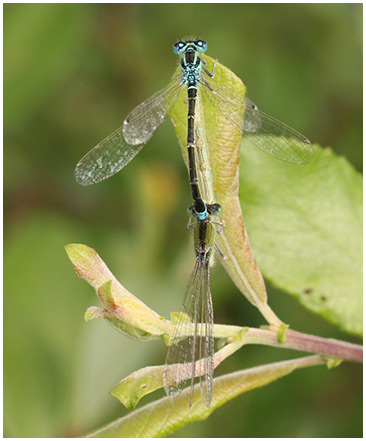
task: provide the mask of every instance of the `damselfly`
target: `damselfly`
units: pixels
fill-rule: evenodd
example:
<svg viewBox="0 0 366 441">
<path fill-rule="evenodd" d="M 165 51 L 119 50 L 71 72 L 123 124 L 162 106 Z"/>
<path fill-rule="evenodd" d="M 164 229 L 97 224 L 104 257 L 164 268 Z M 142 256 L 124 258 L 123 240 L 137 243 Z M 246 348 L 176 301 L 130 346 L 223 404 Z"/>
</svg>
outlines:
<svg viewBox="0 0 366 441">
<path fill-rule="evenodd" d="M 219 204 L 207 204 L 206 209 L 208 214 L 205 220 L 200 220 L 197 215 L 194 206 L 190 207 L 192 217 L 197 219 L 194 223 L 189 225 L 194 227 L 194 237 L 196 262 L 188 283 L 182 309 L 174 321 L 174 330 L 171 338 L 166 360 L 166 369 L 163 376 L 164 388 L 167 394 L 175 397 L 183 388 L 189 379 L 191 383 L 190 406 L 192 403 L 195 377 L 200 377 L 201 392 L 204 403 L 209 409 L 212 398 L 212 390 L 214 367 L 214 338 L 213 329 L 214 323 L 212 299 L 210 289 L 210 261 L 212 264 L 215 230 L 215 224 L 221 226 L 220 222 L 211 219 L 212 217 L 220 215 L 221 208 Z"/>
<path fill-rule="evenodd" d="M 260 111 L 247 97 L 243 98 L 237 95 L 235 91 L 215 80 L 214 72 L 210 73 L 205 67 L 204 53 L 207 49 L 207 43 L 202 40 L 177 41 L 173 46 L 174 53 L 182 56 L 181 63 L 181 73 L 171 79 L 168 85 L 138 106 L 127 116 L 122 126 L 98 144 L 80 160 L 75 169 L 76 180 L 83 185 L 91 185 L 110 177 L 127 165 L 141 150 L 150 139 L 155 131 L 164 121 L 175 105 L 179 94 L 183 87 L 188 87 L 188 140 L 190 177 L 193 198 L 197 212 L 201 213 L 204 207 L 199 193 L 194 161 L 194 122 L 195 102 L 197 98 L 197 92 L 206 94 L 213 106 L 230 122 L 244 133 L 252 143 L 267 153 L 277 158 L 288 162 L 300 164 L 309 162 L 312 158 L 312 150 L 309 140 L 298 132 L 286 125 Z"/>
</svg>

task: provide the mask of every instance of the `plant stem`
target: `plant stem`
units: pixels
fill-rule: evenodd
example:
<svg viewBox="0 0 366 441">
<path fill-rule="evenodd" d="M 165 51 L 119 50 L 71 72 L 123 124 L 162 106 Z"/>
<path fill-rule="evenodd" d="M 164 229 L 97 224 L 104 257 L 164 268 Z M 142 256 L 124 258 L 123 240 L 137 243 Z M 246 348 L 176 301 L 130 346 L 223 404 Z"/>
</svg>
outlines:
<svg viewBox="0 0 366 441">
<path fill-rule="evenodd" d="M 308 352 L 320 354 L 339 359 L 358 362 L 363 362 L 363 346 L 333 339 L 329 339 L 302 333 L 288 329 L 286 332 L 284 342 L 279 342 L 277 336 L 277 329 L 270 325 L 269 330 L 250 328 L 249 329 L 244 338 L 248 339 L 247 344 L 262 344 Z"/>
<path fill-rule="evenodd" d="M 246 332 L 242 333 L 242 344 L 257 344 L 290 349 L 319 354 L 339 359 L 350 361 L 359 362 L 363 362 L 363 346 L 334 339 L 323 338 L 316 336 L 302 333 L 288 329 L 285 335 L 285 339 L 282 343 L 278 339 L 277 328 L 271 325 L 268 329 L 248 328 Z M 214 332 L 216 338 L 233 338 L 244 329 L 237 326 L 215 325 Z"/>
<path fill-rule="evenodd" d="M 215 324 L 214 329 L 215 338 L 226 338 L 230 344 L 230 339 L 235 340 L 240 333 L 240 342 L 235 344 L 235 349 L 229 353 L 234 352 L 242 346 L 246 344 L 258 344 L 307 352 L 344 360 L 356 362 L 363 362 L 363 346 L 339 340 L 324 338 L 287 329 L 283 343 L 278 338 L 278 328 L 274 326 L 270 326 L 266 329 L 252 328 L 242 328 L 238 326 L 234 326 Z M 187 332 L 182 335 L 189 335 L 191 331 L 191 327 L 187 327 Z"/>
<path fill-rule="evenodd" d="M 302 333 L 289 329 L 286 334 L 288 341 L 289 347 L 293 347 L 295 349 L 303 350 L 307 352 L 315 352 L 319 354 L 328 355 L 336 358 L 340 358 L 345 360 L 361 362 L 363 361 L 363 349 L 362 345 L 359 345 L 334 339 L 327 339 L 307 334 Z"/>
</svg>

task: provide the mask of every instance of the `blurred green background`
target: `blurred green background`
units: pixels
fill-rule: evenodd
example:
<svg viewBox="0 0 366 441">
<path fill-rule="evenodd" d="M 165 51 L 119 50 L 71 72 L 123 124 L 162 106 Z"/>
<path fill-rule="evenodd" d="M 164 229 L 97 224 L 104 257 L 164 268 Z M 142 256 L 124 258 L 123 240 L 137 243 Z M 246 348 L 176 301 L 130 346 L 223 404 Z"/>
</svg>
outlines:
<svg viewBox="0 0 366 441">
<path fill-rule="evenodd" d="M 121 174 L 94 187 L 83 188 L 74 181 L 73 170 L 78 160 L 99 141 L 121 125 L 128 112 L 167 83 L 177 64 L 171 46 L 179 38 L 199 36 L 208 42 L 208 54 L 233 70 L 247 84 L 249 95 L 259 108 L 298 129 L 312 140 L 343 154 L 360 171 L 362 166 L 362 5 L 346 4 L 92 4 L 4 4 L 4 422 L 6 437 L 76 437 L 128 412 L 108 392 L 117 382 L 140 367 L 164 363 L 166 350 L 162 342 L 138 343 L 118 334 L 101 319 L 85 324 L 82 316 L 87 306 L 99 304 L 91 288 L 76 276 L 63 248 L 66 243 L 84 243 L 96 249 L 123 285 L 163 316 L 179 309 L 194 259 L 185 213 L 191 198 L 186 171 L 171 124 L 163 124 L 146 147 Z M 250 392 L 230 402 L 205 421 L 189 425 L 176 434 L 181 437 L 362 437 L 362 366 L 345 363 L 332 371 L 319 367 L 297 372 L 264 388 Z M 216 323 L 259 326 L 264 320 L 239 292 L 219 264 L 211 273 Z M 270 304 L 279 317 L 300 331 L 358 342 L 300 307 L 294 299 L 268 286 Z M 301 354 L 264 347 L 246 347 L 219 366 L 216 375 L 268 362 L 294 357 Z M 158 391 L 150 399 L 162 396 Z"/>
</svg>

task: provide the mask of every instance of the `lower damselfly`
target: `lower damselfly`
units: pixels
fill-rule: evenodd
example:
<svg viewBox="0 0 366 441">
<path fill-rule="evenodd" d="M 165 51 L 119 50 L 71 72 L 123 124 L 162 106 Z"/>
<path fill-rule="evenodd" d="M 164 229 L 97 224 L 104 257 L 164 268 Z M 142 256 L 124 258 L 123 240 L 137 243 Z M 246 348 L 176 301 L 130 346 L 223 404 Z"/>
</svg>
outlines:
<svg viewBox="0 0 366 441">
<path fill-rule="evenodd" d="M 189 156 L 189 172 L 194 204 L 199 217 L 205 219 L 204 205 L 199 192 L 195 164 L 195 130 L 195 104 L 201 93 L 205 94 L 212 106 L 237 128 L 255 145 L 267 153 L 277 158 L 291 163 L 302 164 L 309 162 L 312 158 L 312 148 L 309 140 L 298 132 L 277 120 L 262 112 L 246 97 L 239 95 L 232 89 L 215 78 L 215 72 L 210 73 L 205 66 L 206 62 L 204 55 L 207 49 L 207 43 L 203 40 L 177 41 L 173 46 L 173 51 L 181 57 L 180 64 L 181 72 L 170 80 L 169 84 L 137 107 L 126 117 L 122 126 L 98 144 L 78 162 L 75 171 L 76 180 L 83 185 L 89 185 L 97 183 L 112 176 L 128 164 L 141 150 L 150 139 L 155 131 L 165 120 L 176 104 L 179 93 L 186 87 L 188 96 L 188 125 L 187 144 Z"/>
<path fill-rule="evenodd" d="M 175 396 L 180 393 L 189 380 L 191 384 L 190 407 L 192 403 L 194 388 L 194 381 L 196 377 L 200 377 L 201 394 L 206 407 L 210 408 L 212 397 L 212 391 L 214 367 L 214 320 L 213 307 L 210 286 L 210 265 L 213 257 L 215 232 L 216 226 L 223 226 L 221 222 L 211 219 L 221 214 L 221 205 L 216 204 L 208 204 L 205 208 L 208 214 L 205 220 L 200 220 L 193 205 L 189 208 L 194 222 L 187 225 L 194 228 L 194 238 L 196 262 L 188 283 L 181 312 L 173 317 L 174 330 L 171 337 L 166 359 L 166 368 L 163 375 L 164 389 L 168 395 Z"/>
</svg>

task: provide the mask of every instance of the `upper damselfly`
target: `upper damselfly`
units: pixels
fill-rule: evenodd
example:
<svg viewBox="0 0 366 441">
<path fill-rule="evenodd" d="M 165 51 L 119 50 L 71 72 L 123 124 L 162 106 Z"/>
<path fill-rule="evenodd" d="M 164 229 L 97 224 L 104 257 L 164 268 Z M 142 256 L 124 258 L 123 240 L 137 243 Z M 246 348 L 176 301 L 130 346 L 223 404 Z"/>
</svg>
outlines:
<svg viewBox="0 0 366 441">
<path fill-rule="evenodd" d="M 187 146 L 189 150 L 190 179 L 195 208 L 199 214 L 202 208 L 195 172 L 194 155 L 194 114 L 197 92 L 206 94 L 209 100 L 217 111 L 221 113 L 227 120 L 240 129 L 252 143 L 267 153 L 279 159 L 292 163 L 301 164 L 309 162 L 312 158 L 312 148 L 308 139 L 295 130 L 260 111 L 247 97 L 243 98 L 237 95 L 234 90 L 216 81 L 214 72 L 210 73 L 205 67 L 204 53 L 207 49 L 207 43 L 202 40 L 177 41 L 173 46 L 174 52 L 181 56 L 181 73 L 171 79 L 168 85 L 138 106 L 126 117 L 122 126 L 98 144 L 82 158 L 76 166 L 75 173 L 76 180 L 83 185 L 89 185 L 97 183 L 112 176 L 128 164 L 139 152 L 150 139 L 157 128 L 162 124 L 177 102 L 177 98 L 182 88 L 187 87 L 188 91 L 188 125 Z"/>
</svg>

